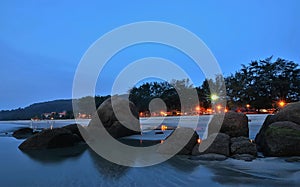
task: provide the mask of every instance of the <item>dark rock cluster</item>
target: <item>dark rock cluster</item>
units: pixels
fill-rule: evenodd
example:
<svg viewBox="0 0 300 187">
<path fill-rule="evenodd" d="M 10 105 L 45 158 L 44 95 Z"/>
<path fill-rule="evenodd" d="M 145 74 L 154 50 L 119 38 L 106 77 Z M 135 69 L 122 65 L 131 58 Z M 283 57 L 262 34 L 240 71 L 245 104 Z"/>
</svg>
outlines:
<svg viewBox="0 0 300 187">
<path fill-rule="evenodd" d="M 228 157 L 250 161 L 256 158 L 257 154 L 256 146 L 254 142 L 249 139 L 249 135 L 248 120 L 247 116 L 244 114 L 232 112 L 228 112 L 223 116 L 218 115 L 214 116 L 210 123 L 208 127 L 208 137 L 199 144 L 196 145 L 193 149 L 192 155 L 196 156 L 200 159 L 203 159 L 200 155 L 204 155 L 209 154 L 216 158 L 215 154 L 222 155 Z M 222 123 L 221 117 L 225 118 Z"/>
<path fill-rule="evenodd" d="M 24 150 L 39 150 L 56 148 L 60 148 L 73 146 L 82 141 L 83 140 L 78 129 L 77 124 L 73 124 L 60 128 L 48 129 L 42 130 L 42 131 L 31 136 L 24 141 L 19 147 L 19 149 Z"/>
</svg>

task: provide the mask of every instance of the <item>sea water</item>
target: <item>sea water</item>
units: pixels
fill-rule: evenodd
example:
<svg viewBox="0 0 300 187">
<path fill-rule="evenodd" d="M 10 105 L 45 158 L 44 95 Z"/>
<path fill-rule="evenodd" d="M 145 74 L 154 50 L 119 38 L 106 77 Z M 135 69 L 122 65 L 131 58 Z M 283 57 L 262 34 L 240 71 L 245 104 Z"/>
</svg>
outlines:
<svg viewBox="0 0 300 187">
<path fill-rule="evenodd" d="M 258 158 L 252 162 L 230 159 L 223 161 L 200 161 L 190 160 L 188 156 L 176 156 L 162 163 L 153 166 L 137 168 L 121 166 L 107 161 L 86 146 L 74 148 L 67 148 L 63 151 L 59 150 L 51 150 L 46 152 L 40 151 L 30 154 L 19 151 L 18 146 L 25 140 L 18 140 L 10 136 L 14 130 L 32 125 L 38 128 L 50 128 L 51 122 L 44 121 L 34 122 L 26 121 L 14 121 L 10 122 L 0 122 L 0 186 L 109 186 L 212 186 L 230 186 L 234 185 L 253 186 L 282 186 L 286 185 L 293 186 L 300 186 L 300 162 L 292 163 L 286 162 L 284 158 Z M 254 138 L 266 116 L 267 115 L 249 115 L 249 120 L 250 138 Z M 210 120 L 210 116 L 200 116 L 199 124 L 197 129 L 198 133 L 203 133 L 205 129 L 205 125 Z M 155 120 L 161 120 L 158 118 L 150 120 L 142 118 L 141 122 L 144 130 L 150 129 L 151 123 L 155 124 Z M 180 118 L 176 117 L 165 118 L 163 122 L 169 125 L 175 125 Z M 62 121 L 55 121 L 55 127 L 62 126 L 76 122 L 72 120 L 66 120 Z M 184 120 L 192 122 L 196 117 L 184 117 Z M 89 120 L 82 120 L 80 124 L 87 125 Z"/>
</svg>

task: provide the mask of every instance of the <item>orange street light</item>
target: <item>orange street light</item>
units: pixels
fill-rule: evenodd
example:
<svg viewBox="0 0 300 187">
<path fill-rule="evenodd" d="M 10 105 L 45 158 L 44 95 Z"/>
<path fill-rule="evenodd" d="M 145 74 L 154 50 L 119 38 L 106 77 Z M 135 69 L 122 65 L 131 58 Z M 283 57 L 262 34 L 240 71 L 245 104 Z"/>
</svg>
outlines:
<svg viewBox="0 0 300 187">
<path fill-rule="evenodd" d="M 280 107 L 284 107 L 286 103 L 283 101 L 279 101 L 279 105 Z"/>
<path fill-rule="evenodd" d="M 168 127 L 166 125 L 162 125 L 161 128 L 162 132 L 163 131 L 167 130 Z"/>
<path fill-rule="evenodd" d="M 203 141 L 199 138 L 197 140 L 198 145 L 199 144 Z"/>
</svg>

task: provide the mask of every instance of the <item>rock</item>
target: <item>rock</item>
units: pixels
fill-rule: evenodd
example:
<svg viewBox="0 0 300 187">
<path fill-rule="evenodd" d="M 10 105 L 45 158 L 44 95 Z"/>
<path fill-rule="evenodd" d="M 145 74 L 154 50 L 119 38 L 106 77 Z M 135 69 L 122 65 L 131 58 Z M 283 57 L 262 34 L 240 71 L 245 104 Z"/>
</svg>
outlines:
<svg viewBox="0 0 300 187">
<path fill-rule="evenodd" d="M 300 102 L 296 102 L 294 103 L 290 103 L 284 108 L 276 114 L 267 116 L 259 132 L 256 136 L 255 139 L 256 144 L 257 142 L 257 147 L 260 152 L 263 149 L 260 147 L 264 147 L 265 142 L 264 141 L 264 136 L 265 132 L 269 125 L 270 125 L 275 122 L 284 121 L 288 121 L 293 122 L 296 124 L 300 125 Z"/>
<path fill-rule="evenodd" d="M 176 151 L 178 155 L 189 155 L 191 154 L 194 147 L 197 143 L 199 136 L 196 131 L 195 131 L 191 128 L 182 127 L 178 128 L 166 139 L 164 144 L 163 144 L 158 148 L 158 152 L 164 154 L 169 154 L 176 153 Z M 188 137 L 190 137 L 187 143 L 183 143 L 186 142 Z"/>
<path fill-rule="evenodd" d="M 286 121 L 279 121 L 281 122 L 276 122 L 269 125 L 267 129 L 266 129 L 263 137 L 264 143 L 262 147 L 261 146 L 261 150 L 265 156 L 300 156 L 300 126 L 292 122 Z"/>
<path fill-rule="evenodd" d="M 73 134 L 76 134 L 80 139 L 81 141 L 85 141 L 84 140 L 79 129 L 79 127 L 82 131 L 83 127 L 81 125 L 77 124 L 72 124 L 68 125 L 61 128 L 68 130 Z"/>
<path fill-rule="evenodd" d="M 238 137 L 242 136 L 249 137 L 248 118 L 245 114 L 233 112 L 231 111 L 224 114 L 226 115 L 221 114 L 217 115 L 214 116 L 209 124 L 208 129 L 208 135 L 215 133 L 224 133 L 230 136 L 231 137 Z M 221 120 L 224 115 L 224 119 L 222 123 Z"/>
<path fill-rule="evenodd" d="M 140 134 L 141 130 L 140 129 L 139 116 L 138 111 L 135 105 L 131 102 L 119 96 L 114 96 L 110 98 L 103 102 L 97 110 L 97 115 L 94 115 L 88 126 L 87 130 L 93 131 L 93 127 L 94 128 L 100 129 L 104 127 L 110 134 L 112 137 L 117 138 L 128 136 L 136 134 Z M 102 121 L 103 126 L 101 126 L 99 119 Z M 113 99 L 113 104 L 112 102 Z"/>
<path fill-rule="evenodd" d="M 201 142 L 201 144 L 196 144 L 193 149 L 192 154 L 193 155 L 198 155 L 210 153 L 214 153 L 223 155 L 228 156 L 230 156 L 230 138 L 227 134 L 221 133 L 216 133 L 212 134 L 206 139 Z"/>
<path fill-rule="evenodd" d="M 275 115 L 274 114 L 274 119 L 273 117 L 271 121 L 270 119 L 270 123 L 281 121 L 289 121 L 294 123 L 300 125 L 300 101 L 298 102 L 290 103 L 285 106 L 287 107 L 285 107 Z"/>
<path fill-rule="evenodd" d="M 252 155 L 248 154 L 236 154 L 231 157 L 238 160 L 251 161 L 253 160 L 256 159 L 256 157 Z"/>
<path fill-rule="evenodd" d="M 61 128 L 57 128 L 53 129 L 47 129 L 40 132 L 30 137 L 22 143 L 19 147 L 19 149 L 24 150 L 39 150 L 44 149 L 59 148 L 73 146 L 80 142 L 80 138 L 76 135 L 73 134 L 68 130 Z"/>
<path fill-rule="evenodd" d="M 248 154 L 253 156 L 257 156 L 257 153 L 256 144 L 250 141 L 249 138 L 243 137 L 233 137 L 235 138 L 231 138 L 231 145 L 230 147 L 231 155 L 240 154 Z"/>
<path fill-rule="evenodd" d="M 255 138 L 255 142 L 257 146 L 257 150 L 261 152 L 262 150 L 262 146 L 263 148 L 265 143 L 264 140 L 264 135 L 265 131 L 272 122 L 274 122 L 274 115 L 268 115 L 265 120 L 263 124 L 260 129 Z"/>
<path fill-rule="evenodd" d="M 281 110 L 277 114 L 268 116 L 264 122 L 259 132 L 255 138 L 255 142 L 257 146 L 258 151 L 262 152 L 266 156 L 295 156 L 299 155 L 300 150 L 297 144 L 297 140 L 299 143 L 300 133 L 299 129 L 300 127 L 300 101 L 295 103 L 291 103 Z"/>
<path fill-rule="evenodd" d="M 17 139 L 25 139 L 33 135 L 34 133 L 33 134 L 33 129 L 29 128 L 23 128 L 19 129 L 13 132 L 12 136 L 16 138 Z"/>
<path fill-rule="evenodd" d="M 210 153 L 206 154 L 195 156 L 190 157 L 191 160 L 197 160 L 212 161 L 222 161 L 227 159 L 227 157 L 223 155 L 219 154 Z"/>
<path fill-rule="evenodd" d="M 57 164 L 66 160 L 66 158 L 70 158 L 71 157 L 75 159 L 77 156 L 77 158 L 89 147 L 85 144 L 77 144 L 79 145 L 69 147 L 53 149 L 33 150 L 23 150 L 23 153 L 27 155 L 31 159 L 37 162 L 40 162 L 40 164 L 50 163 Z"/>
</svg>

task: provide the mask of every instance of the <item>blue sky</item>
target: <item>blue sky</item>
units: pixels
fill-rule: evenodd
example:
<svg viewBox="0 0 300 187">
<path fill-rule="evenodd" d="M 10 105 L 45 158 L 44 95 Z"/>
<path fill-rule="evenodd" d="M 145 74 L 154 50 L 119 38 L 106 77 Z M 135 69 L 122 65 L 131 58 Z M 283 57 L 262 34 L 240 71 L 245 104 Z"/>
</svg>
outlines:
<svg viewBox="0 0 300 187">
<path fill-rule="evenodd" d="M 186 1 L 164 0 L 140 1 L 135 0 L 125 1 L 78 1 L 55 1 L 51 0 L 33 1 L 25 1 L 3 0 L 0 4 L 0 75 L 1 79 L 0 90 L 0 110 L 23 107 L 36 102 L 72 97 L 72 85 L 74 74 L 82 56 L 92 43 L 104 34 L 115 28 L 123 25 L 140 21 L 160 21 L 169 22 L 184 27 L 194 33 L 206 43 L 218 61 L 225 76 L 238 70 L 241 64 L 247 64 L 252 60 L 263 59 L 272 55 L 276 58 L 280 57 L 300 63 L 299 47 L 300 41 L 300 11 L 300 1 L 296 0 L 274 1 L 270 0 L 226 1 L 208 0 L 200 1 L 196 0 Z M 134 60 L 149 56 L 158 56 L 174 61 L 188 72 L 196 86 L 200 85 L 203 80 L 201 73 L 186 56 L 175 50 L 167 47 L 155 45 L 142 45 L 129 48 L 112 59 L 107 65 L 105 70 L 99 78 L 99 83 L 96 90 L 97 94 L 108 94 L 115 77 L 126 65 Z"/>
</svg>

